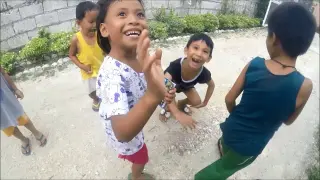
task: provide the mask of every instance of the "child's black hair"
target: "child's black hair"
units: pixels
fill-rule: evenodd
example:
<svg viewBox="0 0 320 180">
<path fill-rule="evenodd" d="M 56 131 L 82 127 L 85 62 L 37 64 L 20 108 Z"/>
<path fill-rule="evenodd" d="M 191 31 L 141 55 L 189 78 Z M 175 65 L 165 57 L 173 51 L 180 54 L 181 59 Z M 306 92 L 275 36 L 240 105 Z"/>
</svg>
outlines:
<svg viewBox="0 0 320 180">
<path fill-rule="evenodd" d="M 307 51 L 311 44 L 316 30 L 316 25 L 315 20 L 312 14 L 305 7 L 298 3 L 292 2 L 285 2 L 276 7 L 268 19 L 268 35 L 270 36 L 274 33 L 276 37 L 280 42 L 283 50 L 289 57 L 295 58 L 303 54 Z"/>
<path fill-rule="evenodd" d="M 193 35 L 192 35 L 188 41 L 186 47 L 189 48 L 189 46 L 190 46 L 192 42 L 198 41 L 200 40 L 205 41 L 206 45 L 210 48 L 210 57 L 212 57 L 212 53 L 214 46 L 214 44 L 211 38 L 207 35 L 203 33 L 198 33 Z"/>
<path fill-rule="evenodd" d="M 99 7 L 94 3 L 90 1 L 83 1 L 85 2 L 80 2 L 76 7 L 76 19 L 78 20 L 82 20 L 85 16 L 86 12 L 94 10 L 98 10 Z"/>
<path fill-rule="evenodd" d="M 107 37 L 103 37 L 101 34 L 100 29 L 100 24 L 103 23 L 106 16 L 108 12 L 109 6 L 115 1 L 122 1 L 120 0 L 99 0 L 97 3 L 99 7 L 99 13 L 97 17 L 96 25 L 97 31 L 97 40 L 98 44 L 103 51 L 107 54 L 109 54 L 111 50 L 111 47 L 109 41 Z M 141 3 L 142 7 L 143 5 L 143 4 L 142 0 L 136 0 Z"/>
</svg>

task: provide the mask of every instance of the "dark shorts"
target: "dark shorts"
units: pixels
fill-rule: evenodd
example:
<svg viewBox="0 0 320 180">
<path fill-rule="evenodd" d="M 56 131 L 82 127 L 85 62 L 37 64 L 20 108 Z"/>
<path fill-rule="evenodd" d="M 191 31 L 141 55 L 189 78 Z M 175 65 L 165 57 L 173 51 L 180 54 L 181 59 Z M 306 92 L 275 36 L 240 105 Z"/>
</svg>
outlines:
<svg viewBox="0 0 320 180">
<path fill-rule="evenodd" d="M 187 87 L 179 85 L 177 85 L 176 88 L 176 93 L 186 92 L 187 91 L 195 87 L 193 86 Z"/>
</svg>

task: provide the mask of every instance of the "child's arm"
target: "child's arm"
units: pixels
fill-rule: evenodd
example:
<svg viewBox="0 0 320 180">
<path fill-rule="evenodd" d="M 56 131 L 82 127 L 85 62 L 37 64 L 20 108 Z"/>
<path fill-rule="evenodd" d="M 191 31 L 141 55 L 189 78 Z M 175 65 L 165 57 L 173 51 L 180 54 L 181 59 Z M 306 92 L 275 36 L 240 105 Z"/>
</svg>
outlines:
<svg viewBox="0 0 320 180">
<path fill-rule="evenodd" d="M 215 85 L 213 80 L 211 79 L 208 83 L 207 81 L 207 85 L 208 85 L 204 101 L 200 104 L 196 106 L 192 106 L 195 108 L 200 108 L 205 107 L 208 103 L 210 99 L 211 98 L 214 91 Z"/>
<path fill-rule="evenodd" d="M 19 90 L 11 78 L 1 66 L 0 67 L 0 71 L 4 77 L 5 79 L 8 83 L 13 92 L 18 98 L 22 99 L 24 96 L 22 92 L 22 91 Z"/>
<path fill-rule="evenodd" d="M 299 116 L 308 100 L 311 94 L 313 88 L 313 84 L 311 80 L 307 78 L 306 78 L 303 83 L 298 94 L 296 102 L 296 107 L 295 112 L 289 117 L 290 118 L 283 123 L 290 126 L 296 119 Z"/>
<path fill-rule="evenodd" d="M 245 79 L 245 77 L 249 64 L 247 64 L 242 71 L 231 89 L 228 93 L 225 98 L 225 102 L 228 110 L 230 114 L 232 112 L 236 104 L 236 100 L 239 95 L 240 95 L 243 90 Z"/>
<path fill-rule="evenodd" d="M 148 121 L 158 105 L 161 101 L 161 99 L 159 99 L 153 96 L 147 92 L 134 106 L 127 114 L 113 116 L 110 118 L 111 120 L 113 130 L 116 137 L 120 142 L 128 142 L 132 140 L 143 128 Z"/>
<path fill-rule="evenodd" d="M 75 65 L 76 65 L 81 69 L 89 74 L 91 73 L 91 67 L 83 64 L 79 61 L 76 55 L 77 55 L 78 51 L 78 46 L 77 48 L 78 41 L 77 36 L 76 38 L 76 34 L 71 40 L 71 42 L 69 50 L 69 57 Z"/>
<path fill-rule="evenodd" d="M 0 69 L 0 70 L 5 79 L 8 83 L 12 89 L 14 91 L 18 90 L 15 84 L 11 78 L 1 66 Z"/>
</svg>

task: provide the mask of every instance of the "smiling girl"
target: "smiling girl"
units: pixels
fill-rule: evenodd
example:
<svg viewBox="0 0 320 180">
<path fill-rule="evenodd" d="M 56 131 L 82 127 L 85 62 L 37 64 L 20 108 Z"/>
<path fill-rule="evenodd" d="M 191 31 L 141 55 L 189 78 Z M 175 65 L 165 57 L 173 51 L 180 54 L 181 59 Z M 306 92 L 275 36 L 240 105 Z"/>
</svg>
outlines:
<svg viewBox="0 0 320 180">
<path fill-rule="evenodd" d="M 110 143 L 118 153 L 120 158 L 127 160 L 132 163 L 132 171 L 127 178 L 132 179 L 150 179 L 152 175 L 142 174 L 145 166 L 149 159 L 147 147 L 144 141 L 143 128 L 163 98 L 165 98 L 166 103 L 170 103 L 174 97 L 175 91 L 167 92 L 164 83 L 164 75 L 161 66 L 161 51 L 157 50 L 155 54 L 151 56 L 147 53 L 150 45 L 150 39 L 148 38 L 147 23 L 141 0 L 100 0 L 98 4 L 100 8 L 100 12 L 97 19 L 98 39 L 99 45 L 107 55 L 99 71 L 97 83 L 97 94 L 101 100 L 101 104 L 99 112 L 105 126 L 105 131 Z"/>
</svg>

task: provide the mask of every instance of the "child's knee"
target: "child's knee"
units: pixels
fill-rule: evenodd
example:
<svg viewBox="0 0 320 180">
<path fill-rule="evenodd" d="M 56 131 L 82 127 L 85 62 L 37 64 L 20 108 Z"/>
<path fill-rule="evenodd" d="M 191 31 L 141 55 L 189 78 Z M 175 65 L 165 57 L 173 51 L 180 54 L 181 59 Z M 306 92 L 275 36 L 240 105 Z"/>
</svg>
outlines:
<svg viewBox="0 0 320 180">
<path fill-rule="evenodd" d="M 191 106 L 196 106 L 201 104 L 201 99 L 199 98 L 195 98 L 191 99 L 188 99 L 189 102 Z"/>
</svg>

